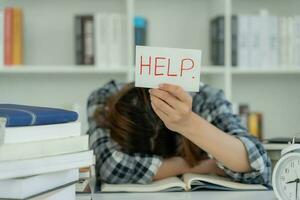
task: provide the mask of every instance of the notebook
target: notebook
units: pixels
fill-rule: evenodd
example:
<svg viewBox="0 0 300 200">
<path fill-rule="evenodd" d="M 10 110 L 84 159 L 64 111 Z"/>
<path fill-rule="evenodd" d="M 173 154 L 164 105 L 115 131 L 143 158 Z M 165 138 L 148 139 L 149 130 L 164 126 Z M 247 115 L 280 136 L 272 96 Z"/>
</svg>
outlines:
<svg viewBox="0 0 300 200">
<path fill-rule="evenodd" d="M 107 184 L 105 183 L 101 185 L 101 192 L 171 192 L 188 191 L 211 190 L 233 191 L 254 190 L 268 190 L 268 188 L 262 185 L 254 184 L 247 184 L 235 182 L 231 181 L 229 178 L 221 177 L 213 175 L 208 175 L 187 173 L 182 176 L 182 178 L 172 177 L 152 182 L 153 183 L 142 185 L 144 184 Z"/>
<path fill-rule="evenodd" d="M 25 105 L 9 104 L 0 104 L 0 117 L 3 117 L 7 119 L 6 127 L 25 126 L 39 125 L 52 124 L 65 123 L 75 121 L 78 119 L 78 114 L 75 112 L 62 109 L 45 107 L 29 106 Z"/>
</svg>

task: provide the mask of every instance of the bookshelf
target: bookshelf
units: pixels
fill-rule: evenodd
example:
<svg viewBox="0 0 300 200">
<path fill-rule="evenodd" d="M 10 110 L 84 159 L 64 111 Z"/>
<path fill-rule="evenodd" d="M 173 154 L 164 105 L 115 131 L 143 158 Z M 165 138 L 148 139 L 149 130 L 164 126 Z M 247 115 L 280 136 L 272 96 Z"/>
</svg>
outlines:
<svg viewBox="0 0 300 200">
<path fill-rule="evenodd" d="M 299 9 L 300 4 L 299 0 L 189 0 L 185 1 L 179 0 L 92 0 L 88 1 L 74 0 L 46 0 L 37 2 L 33 0 L 4 0 L 1 5 L 0 10 L 7 6 L 16 6 L 24 9 L 24 17 L 25 65 L 14 68 L 4 68 L 0 66 L 0 89 L 1 93 L 0 102 L 7 102 L 29 104 L 44 105 L 79 109 L 83 123 L 84 121 L 83 132 L 87 128 L 85 111 L 86 99 L 91 91 L 99 87 L 111 79 L 116 79 L 122 82 L 133 80 L 134 31 L 133 22 L 133 16 L 138 15 L 146 17 L 148 21 L 148 45 L 170 47 L 199 49 L 203 50 L 203 64 L 201 81 L 223 89 L 228 99 L 235 103 L 248 103 L 251 110 L 263 112 L 264 116 L 264 138 L 280 136 L 291 136 L 295 133 L 300 131 L 299 121 L 300 117 L 300 93 L 296 92 L 300 85 L 300 68 L 291 66 L 259 68 L 255 67 L 247 68 L 236 67 L 232 66 L 231 53 L 231 15 L 236 14 L 250 15 L 259 13 L 261 9 L 266 9 L 272 14 L 279 16 L 289 16 L 300 15 Z M 73 22 L 75 14 L 97 13 L 100 12 L 114 12 L 123 14 L 127 16 L 126 33 L 123 39 L 126 43 L 124 58 L 124 63 L 119 66 L 109 66 L 103 69 L 92 66 L 82 66 L 74 65 L 74 37 Z M 211 19 L 220 15 L 225 15 L 225 63 L 221 66 L 214 66 L 210 60 L 209 23 Z"/>
</svg>

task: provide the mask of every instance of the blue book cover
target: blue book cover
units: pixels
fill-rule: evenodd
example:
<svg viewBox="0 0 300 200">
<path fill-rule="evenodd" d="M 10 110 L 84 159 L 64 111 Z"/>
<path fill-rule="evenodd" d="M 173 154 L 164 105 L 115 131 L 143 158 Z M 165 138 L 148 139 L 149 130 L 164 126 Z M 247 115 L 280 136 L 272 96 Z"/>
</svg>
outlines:
<svg viewBox="0 0 300 200">
<path fill-rule="evenodd" d="M 62 123 L 72 122 L 78 120 L 78 114 L 75 112 L 62 109 L 45 107 L 29 106 L 24 105 L 8 104 L 0 104 L 0 117 L 4 117 L 7 121 L 6 123 L 6 127 L 28 126 L 37 125 L 57 124 Z"/>
</svg>

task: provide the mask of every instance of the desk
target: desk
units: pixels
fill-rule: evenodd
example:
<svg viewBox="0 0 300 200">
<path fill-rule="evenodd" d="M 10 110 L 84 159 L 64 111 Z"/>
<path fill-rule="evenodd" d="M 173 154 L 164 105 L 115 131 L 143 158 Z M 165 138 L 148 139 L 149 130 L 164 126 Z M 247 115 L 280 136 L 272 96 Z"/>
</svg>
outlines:
<svg viewBox="0 0 300 200">
<path fill-rule="evenodd" d="M 259 200 L 277 200 L 273 191 L 242 191 L 244 192 L 238 191 L 229 192 L 219 191 L 202 191 L 200 192 L 180 192 L 158 193 L 103 193 L 93 194 L 93 200 L 203 200 L 254 200 L 252 199 Z"/>
</svg>

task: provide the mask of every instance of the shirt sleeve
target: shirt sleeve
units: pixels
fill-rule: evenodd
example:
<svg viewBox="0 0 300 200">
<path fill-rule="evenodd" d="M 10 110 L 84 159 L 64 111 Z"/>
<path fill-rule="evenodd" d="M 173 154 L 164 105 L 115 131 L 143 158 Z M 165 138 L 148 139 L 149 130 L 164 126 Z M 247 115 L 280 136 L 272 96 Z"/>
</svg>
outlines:
<svg viewBox="0 0 300 200">
<path fill-rule="evenodd" d="M 104 106 L 108 97 L 117 92 L 120 88 L 113 80 L 103 87 L 93 92 L 89 98 L 87 107 L 89 128 L 88 133 L 90 137 L 90 148 L 93 149 L 96 157 L 96 171 L 97 179 L 109 183 L 136 183 L 145 184 L 151 182 L 162 162 L 160 157 L 155 155 L 135 154 L 129 155 L 120 151 L 120 146 L 110 137 L 109 130 L 97 126 L 93 116 L 97 108 L 104 112 L 105 112 Z"/>
<path fill-rule="evenodd" d="M 236 181 L 244 183 L 253 184 L 263 184 L 267 186 L 271 185 L 270 181 L 271 177 L 271 162 L 262 144 L 254 137 L 250 135 L 245 127 L 241 124 L 241 120 L 237 115 L 233 114 L 232 107 L 230 102 L 225 99 L 224 93 L 220 90 L 213 89 L 205 85 L 203 91 L 200 91 L 198 95 L 202 97 L 203 104 L 198 109 L 199 113 L 204 113 L 204 118 L 212 124 L 222 130 L 226 133 L 231 135 L 239 139 L 244 145 L 246 149 L 248 155 L 248 159 L 252 169 L 252 171 L 245 173 L 241 173 L 233 171 L 229 169 L 220 162 L 218 163 L 219 167 L 223 169 L 227 175 Z"/>
</svg>

